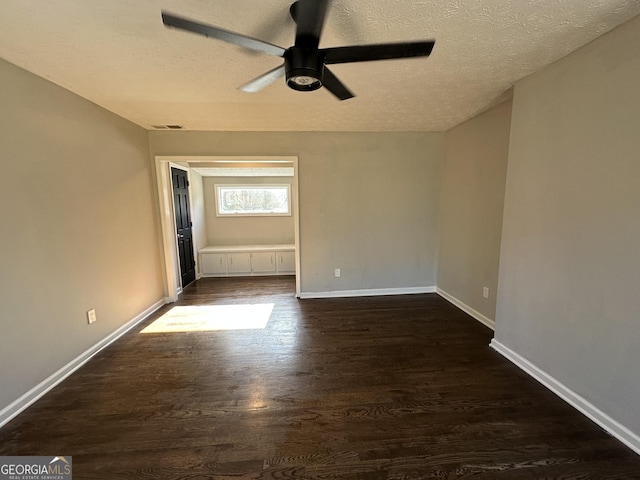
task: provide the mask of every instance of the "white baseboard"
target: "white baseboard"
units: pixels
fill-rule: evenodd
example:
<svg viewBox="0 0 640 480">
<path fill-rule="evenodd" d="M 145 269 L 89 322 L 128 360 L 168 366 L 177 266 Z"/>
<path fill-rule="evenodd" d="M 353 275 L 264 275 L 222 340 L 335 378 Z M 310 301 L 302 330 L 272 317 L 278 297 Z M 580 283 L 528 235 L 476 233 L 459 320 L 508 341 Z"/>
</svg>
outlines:
<svg viewBox="0 0 640 480">
<path fill-rule="evenodd" d="M 256 272 L 248 273 L 226 274 L 217 274 L 203 273 L 200 278 L 235 278 L 252 277 L 285 276 L 294 276 L 295 272 L 286 271 L 288 272 Z"/>
<path fill-rule="evenodd" d="M 165 304 L 165 300 L 163 299 L 149 307 L 112 333 L 94 345 L 64 366 L 0 411 L 0 428 L 6 424 L 60 383 L 90 360 L 94 356 L 102 350 L 114 342 Z"/>
<path fill-rule="evenodd" d="M 436 286 L 429 286 L 427 287 L 388 288 L 382 289 L 371 289 L 347 290 L 320 292 L 301 292 L 299 298 L 303 299 L 324 298 L 359 297 L 366 296 L 376 296 L 399 295 L 413 294 L 434 293 L 436 292 Z"/>
<path fill-rule="evenodd" d="M 638 454 L 640 454 L 640 436 L 636 434 L 612 418 L 592 404 L 584 398 L 532 363 L 494 338 L 490 344 L 492 348 L 516 365 L 528 374 L 597 424 Z"/>
<path fill-rule="evenodd" d="M 470 307 L 455 297 L 451 295 L 445 291 L 437 287 L 437 293 L 451 303 L 486 326 L 495 331 L 495 321 L 487 317 L 476 310 Z"/>
</svg>

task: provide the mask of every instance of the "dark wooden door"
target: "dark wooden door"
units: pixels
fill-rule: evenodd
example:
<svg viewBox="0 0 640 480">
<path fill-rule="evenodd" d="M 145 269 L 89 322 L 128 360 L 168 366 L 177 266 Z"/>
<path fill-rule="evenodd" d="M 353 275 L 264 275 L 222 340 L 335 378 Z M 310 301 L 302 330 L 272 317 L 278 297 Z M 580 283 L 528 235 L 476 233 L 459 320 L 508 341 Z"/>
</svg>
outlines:
<svg viewBox="0 0 640 480">
<path fill-rule="evenodd" d="M 192 223 L 190 217 L 190 211 L 188 189 L 189 185 L 187 177 L 187 172 L 176 168 L 171 169 L 177 239 L 181 278 L 181 286 L 185 287 L 195 280 L 195 263 L 192 232 Z"/>
</svg>

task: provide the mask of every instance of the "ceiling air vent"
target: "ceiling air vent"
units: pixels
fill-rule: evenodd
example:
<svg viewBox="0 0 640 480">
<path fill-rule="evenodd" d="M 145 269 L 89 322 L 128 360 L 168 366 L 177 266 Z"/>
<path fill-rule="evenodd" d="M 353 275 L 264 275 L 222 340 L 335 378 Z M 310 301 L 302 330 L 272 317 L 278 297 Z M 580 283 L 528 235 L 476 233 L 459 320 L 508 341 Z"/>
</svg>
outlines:
<svg viewBox="0 0 640 480">
<path fill-rule="evenodd" d="M 152 125 L 152 128 L 157 129 L 161 129 L 166 130 L 164 129 L 175 130 L 179 130 L 185 128 L 181 125 L 169 124 L 167 125 Z"/>
</svg>

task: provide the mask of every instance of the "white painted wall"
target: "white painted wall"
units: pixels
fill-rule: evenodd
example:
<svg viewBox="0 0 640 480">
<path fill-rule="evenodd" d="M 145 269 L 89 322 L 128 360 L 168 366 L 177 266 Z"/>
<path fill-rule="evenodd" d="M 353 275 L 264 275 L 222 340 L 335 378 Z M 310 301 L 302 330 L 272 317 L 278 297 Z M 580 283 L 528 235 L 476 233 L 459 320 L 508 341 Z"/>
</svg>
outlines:
<svg viewBox="0 0 640 480">
<path fill-rule="evenodd" d="M 510 151 L 505 202 L 498 298 L 496 340 L 554 378 L 639 437 L 640 433 L 640 87 L 640 21 L 638 17 L 516 85 L 513 105 Z"/>
<path fill-rule="evenodd" d="M 510 100 L 446 132 L 445 140 L 446 158 L 443 169 L 440 205 L 438 265 L 438 288 L 462 303 L 484 316 L 489 324 L 495 320 L 496 298 L 506 172 L 508 158 L 511 105 Z M 483 287 L 489 288 L 489 298 L 483 298 Z"/>
<path fill-rule="evenodd" d="M 3 170 L 0 179 L 0 285 L 0 411 L 69 362 L 163 298 L 155 204 L 146 131 L 47 81 L 0 60 L 0 161 Z M 86 323 L 86 311 L 91 308 L 96 308 L 98 322 L 90 326 Z"/>
<path fill-rule="evenodd" d="M 306 293 L 374 289 L 433 287 L 436 283 L 436 254 L 440 169 L 444 156 L 444 133 L 236 132 L 176 132 L 158 131 L 149 133 L 152 155 L 194 155 L 239 156 L 290 155 L 299 157 L 298 179 L 299 183 L 301 278 L 301 292 Z M 334 267 L 343 270 L 340 278 L 334 278 Z"/>
</svg>

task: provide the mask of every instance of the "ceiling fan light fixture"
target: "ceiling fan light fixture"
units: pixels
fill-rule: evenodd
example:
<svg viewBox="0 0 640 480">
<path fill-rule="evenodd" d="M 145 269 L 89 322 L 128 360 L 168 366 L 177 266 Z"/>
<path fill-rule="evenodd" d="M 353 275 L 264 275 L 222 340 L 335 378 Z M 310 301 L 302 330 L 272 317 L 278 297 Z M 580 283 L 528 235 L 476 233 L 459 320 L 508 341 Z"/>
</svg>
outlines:
<svg viewBox="0 0 640 480">
<path fill-rule="evenodd" d="M 299 72 L 302 74 L 297 74 L 293 73 L 287 77 L 287 83 L 289 87 L 295 90 L 302 91 L 311 91 L 319 89 L 322 85 L 321 80 L 310 74 L 308 74 L 313 72 Z"/>
<path fill-rule="evenodd" d="M 315 51 L 310 51 L 300 48 L 292 47 L 284 54 L 287 85 L 291 88 L 298 91 L 311 91 L 316 90 L 322 87 L 323 58 Z"/>
</svg>

